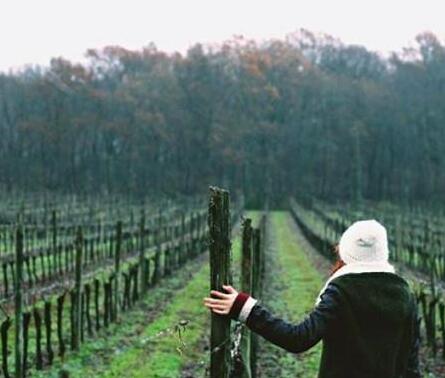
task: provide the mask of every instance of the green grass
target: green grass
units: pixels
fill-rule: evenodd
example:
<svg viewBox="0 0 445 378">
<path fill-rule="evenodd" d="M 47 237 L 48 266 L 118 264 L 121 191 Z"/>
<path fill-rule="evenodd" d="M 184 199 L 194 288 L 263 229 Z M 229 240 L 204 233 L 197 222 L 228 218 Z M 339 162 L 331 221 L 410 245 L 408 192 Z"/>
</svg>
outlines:
<svg viewBox="0 0 445 378">
<path fill-rule="evenodd" d="M 170 304 L 162 315 L 146 327 L 140 338 L 153 338 L 142 347 L 136 346 L 115 357 L 102 377 L 115 377 L 130 376 L 135 378 L 140 377 L 177 377 L 183 363 L 190 360 L 195 360 L 197 356 L 193 347 L 197 342 L 203 329 L 207 329 L 207 312 L 202 305 L 202 297 L 208 293 L 208 283 L 209 269 L 206 264 L 196 274 L 192 281 L 174 295 Z M 183 336 L 185 345 L 181 354 L 177 349 L 181 347 L 176 332 L 172 331 L 179 322 L 184 319 L 189 322 Z M 155 337 L 160 331 L 171 330 L 162 337 Z"/>
<path fill-rule="evenodd" d="M 163 314 L 161 308 L 168 306 L 167 301 L 171 299 L 172 293 L 176 293 L 183 288 L 186 282 L 190 280 L 193 274 L 202 267 L 202 258 L 186 264 L 180 272 L 176 272 L 170 277 L 163 279 L 162 284 L 148 291 L 147 296 L 130 311 L 122 315 L 121 321 L 115 324 L 111 324 L 107 330 L 103 328 L 95 338 L 88 340 L 82 345 L 79 353 L 69 353 L 65 362 L 61 362 L 59 357 L 56 358 L 54 366 L 41 372 L 31 371 L 30 377 L 58 377 L 59 370 L 65 370 L 69 372 L 71 377 L 80 377 L 101 376 L 107 372 L 112 364 L 126 354 L 131 355 L 136 350 L 143 350 L 151 345 L 148 341 L 146 330 L 147 324 L 151 322 L 155 317 Z M 123 376 L 130 376 L 128 372 L 124 372 Z M 159 339 L 164 336 L 157 336 Z"/>
<path fill-rule="evenodd" d="M 290 214 L 286 212 L 272 212 L 270 224 L 273 244 L 278 271 L 276 284 L 280 289 L 280 296 L 274 300 L 273 309 L 274 314 L 294 323 L 301 321 L 313 308 L 316 297 L 323 283 L 321 276 L 315 269 L 294 236 L 295 231 L 289 222 Z M 317 346 L 297 356 L 287 352 L 278 354 L 278 361 L 274 362 L 281 367 L 281 377 L 305 377 L 309 378 L 317 376 L 321 350 L 321 342 Z"/>
<path fill-rule="evenodd" d="M 106 378 L 129 376 L 136 378 L 143 377 L 163 378 L 178 377 L 183 367 L 192 364 L 202 366 L 202 375 L 208 362 L 208 356 L 201 351 L 200 340 L 209 333 L 210 318 L 208 310 L 203 306 L 202 298 L 209 294 L 209 267 L 207 263 L 198 271 L 193 279 L 181 290 L 176 293 L 166 311 L 152 323 L 147 326 L 143 335 L 149 338 L 168 328 L 171 329 L 183 319 L 189 322 L 183 335 L 184 347 L 179 341 L 178 336 L 174 331 L 149 343 L 143 348 L 134 348 L 115 358 L 110 365 L 108 370 L 102 376 Z M 234 263 L 239 262 L 239 237 L 233 242 Z M 177 348 L 181 349 L 180 353 Z"/>
</svg>

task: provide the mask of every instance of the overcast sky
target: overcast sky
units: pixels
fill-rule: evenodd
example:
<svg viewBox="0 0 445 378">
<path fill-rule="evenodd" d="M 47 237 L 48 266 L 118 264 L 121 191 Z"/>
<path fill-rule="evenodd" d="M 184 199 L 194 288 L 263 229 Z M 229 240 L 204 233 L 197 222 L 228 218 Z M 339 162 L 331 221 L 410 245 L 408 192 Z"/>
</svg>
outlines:
<svg viewBox="0 0 445 378">
<path fill-rule="evenodd" d="M 223 0 L 25 0 L 0 0 L 0 70 L 6 70 L 12 67 L 19 67 L 29 63 L 48 64 L 51 57 L 62 56 L 75 61 L 81 60 L 87 48 L 98 48 L 112 44 L 135 49 L 145 46 L 152 40 L 159 49 L 170 52 L 175 51 L 185 52 L 189 46 L 197 42 L 220 42 L 235 35 L 258 39 L 283 38 L 287 34 L 300 28 L 329 33 L 347 43 L 362 44 L 373 50 L 385 52 L 400 51 L 403 46 L 413 45 L 415 35 L 423 31 L 432 31 L 445 41 L 445 0 Z"/>
</svg>

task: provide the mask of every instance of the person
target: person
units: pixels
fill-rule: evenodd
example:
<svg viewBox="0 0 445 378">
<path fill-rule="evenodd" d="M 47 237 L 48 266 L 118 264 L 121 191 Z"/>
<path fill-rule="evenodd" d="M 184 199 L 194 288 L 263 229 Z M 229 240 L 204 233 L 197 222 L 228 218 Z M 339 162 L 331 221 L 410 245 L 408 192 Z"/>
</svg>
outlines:
<svg viewBox="0 0 445 378">
<path fill-rule="evenodd" d="M 230 285 L 223 285 L 224 291 L 212 290 L 210 297 L 204 298 L 204 305 L 217 314 L 242 322 L 251 330 L 278 346 L 292 353 L 301 353 L 311 348 L 322 340 L 323 344 L 318 376 L 320 378 L 419 378 L 419 322 L 416 300 L 406 280 L 396 273 L 393 266 L 388 262 L 388 246 L 386 229 L 376 220 L 363 220 L 354 223 L 342 234 L 338 246 L 338 260 L 335 271 L 331 274 L 316 300 L 313 310 L 298 324 L 294 324 L 275 316 L 255 298 L 244 292 L 239 292 Z"/>
</svg>

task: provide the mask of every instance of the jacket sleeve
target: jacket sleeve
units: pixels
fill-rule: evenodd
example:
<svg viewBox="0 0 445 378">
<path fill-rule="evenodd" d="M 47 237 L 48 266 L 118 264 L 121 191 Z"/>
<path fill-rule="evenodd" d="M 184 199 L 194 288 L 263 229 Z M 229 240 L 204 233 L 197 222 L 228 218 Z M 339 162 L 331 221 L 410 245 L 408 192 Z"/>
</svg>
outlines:
<svg viewBox="0 0 445 378">
<path fill-rule="evenodd" d="M 259 304 L 251 297 L 245 301 L 245 295 L 243 295 L 244 304 L 240 312 L 238 320 L 245 322 L 248 328 L 255 332 L 274 344 L 290 352 L 299 353 L 307 350 L 319 342 L 326 333 L 331 323 L 338 317 L 340 309 L 341 294 L 337 288 L 333 285 L 329 285 L 321 297 L 321 301 L 304 320 L 297 324 L 292 324 L 280 318 L 273 315 L 263 306 Z M 232 314 L 233 318 L 238 314 Z"/>
<path fill-rule="evenodd" d="M 415 303 L 414 307 L 413 328 L 413 334 L 410 351 L 408 358 L 407 370 L 406 375 L 407 378 L 421 378 L 422 376 L 420 372 L 419 361 L 420 334 L 420 323 L 421 319 L 419 318 L 418 313 L 417 305 Z"/>
</svg>

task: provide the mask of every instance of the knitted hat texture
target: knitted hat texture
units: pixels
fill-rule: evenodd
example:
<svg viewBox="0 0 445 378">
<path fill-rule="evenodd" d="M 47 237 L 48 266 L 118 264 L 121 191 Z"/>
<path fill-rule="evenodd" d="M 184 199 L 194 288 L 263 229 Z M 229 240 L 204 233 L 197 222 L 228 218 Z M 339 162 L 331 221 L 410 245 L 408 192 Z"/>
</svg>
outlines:
<svg viewBox="0 0 445 378">
<path fill-rule="evenodd" d="M 343 234 L 339 243 L 339 253 L 340 257 L 346 264 L 361 263 L 367 263 L 384 262 L 388 260 L 389 253 L 388 248 L 387 233 L 385 227 L 375 220 L 363 220 L 353 223 Z"/>
</svg>

